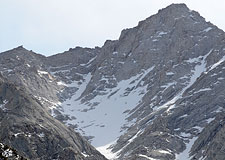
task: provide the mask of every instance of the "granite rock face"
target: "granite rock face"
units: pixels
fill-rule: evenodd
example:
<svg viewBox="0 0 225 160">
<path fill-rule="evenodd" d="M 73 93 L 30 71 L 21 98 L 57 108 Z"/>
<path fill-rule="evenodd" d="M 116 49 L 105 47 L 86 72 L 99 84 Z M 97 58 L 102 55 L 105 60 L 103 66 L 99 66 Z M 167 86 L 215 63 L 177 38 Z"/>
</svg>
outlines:
<svg viewBox="0 0 225 160">
<path fill-rule="evenodd" d="M 123 30 L 118 40 L 113 41 L 107 40 L 101 48 L 97 47 L 93 49 L 77 47 L 66 52 L 47 57 L 37 54 L 20 47 L 0 54 L 0 70 L 5 79 L 14 84 L 28 96 L 28 102 L 23 102 L 24 112 L 19 108 L 15 111 L 22 114 L 22 118 L 14 117 L 8 113 L 6 117 L 12 116 L 9 120 L 18 119 L 24 122 L 15 127 L 15 132 L 11 129 L 6 130 L 13 135 L 19 133 L 16 129 L 23 128 L 24 140 L 19 144 L 29 143 L 34 147 L 31 152 L 33 156 L 48 156 L 57 151 L 57 156 L 72 157 L 77 153 L 78 159 L 87 158 L 92 159 L 91 155 L 105 159 L 78 134 L 71 131 L 74 129 L 79 132 L 110 159 L 130 160 L 135 159 L 145 160 L 149 159 L 172 160 L 200 159 L 209 160 L 225 160 L 225 127 L 225 96 L 224 92 L 225 84 L 225 33 L 214 25 L 207 21 L 196 12 L 191 10 L 184 4 L 172 4 L 156 14 L 139 23 L 136 27 Z M 12 137 L 3 143 L 9 144 L 28 157 L 27 151 L 20 150 L 15 145 Z M 15 102 L 9 106 L 15 107 L 21 98 L 11 93 L 7 98 L 14 97 Z M 42 147 L 34 148 L 44 137 L 48 138 Z M 58 150 L 50 145 L 60 144 L 64 150 Z M 35 133 L 41 134 L 41 137 L 29 141 Z M 49 146 L 52 150 L 47 154 L 42 150 Z M 34 122 L 41 124 L 44 128 L 38 128 Z M 2 98 L 2 106 L 9 101 Z M 3 113 L 7 110 L 1 107 Z M 0 137 L 7 136 L 2 133 Z M 65 127 L 61 122 L 70 127 Z M 28 103 L 33 105 L 24 105 Z"/>
<path fill-rule="evenodd" d="M 33 95 L 43 103 L 51 108 L 57 105 L 57 102 L 56 102 L 58 98 L 57 93 L 63 88 L 59 86 L 58 87 L 56 80 L 51 74 L 47 72 L 47 69 L 44 63 L 44 59 L 47 58 L 43 56 L 35 53 L 31 51 L 26 50 L 23 46 L 19 46 L 19 47 L 13 49 L 9 51 L 4 52 L 0 54 L 0 70 L 2 75 L 6 78 L 8 82 L 15 84 L 18 86 L 22 86 L 26 89 L 28 93 Z"/>
<path fill-rule="evenodd" d="M 42 104 L 32 95 L 28 94 L 27 90 L 23 86 L 19 87 L 11 83 L 5 82 L 4 78 L 1 78 L 0 87 L 0 104 L 1 108 L 0 113 L 0 120 L 1 126 L 0 137 L 0 141 L 5 144 L 12 147 L 17 150 L 19 154 L 30 159 L 78 159 L 82 160 L 85 159 L 89 159 L 104 160 L 105 158 L 97 151 L 84 139 L 80 135 L 53 118 Z"/>
</svg>

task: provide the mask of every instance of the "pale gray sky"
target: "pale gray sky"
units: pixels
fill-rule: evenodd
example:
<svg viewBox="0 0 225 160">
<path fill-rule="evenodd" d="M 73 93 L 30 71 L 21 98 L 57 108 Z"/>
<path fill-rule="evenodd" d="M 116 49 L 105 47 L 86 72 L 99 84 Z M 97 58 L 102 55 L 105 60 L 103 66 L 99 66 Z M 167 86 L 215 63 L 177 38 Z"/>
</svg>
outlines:
<svg viewBox="0 0 225 160">
<path fill-rule="evenodd" d="M 0 52 L 22 45 L 26 48 L 42 54 L 49 55 L 61 52 L 77 46 L 88 47 L 102 46 L 107 39 L 118 39 L 119 36 L 122 29 L 134 27 L 141 21 L 154 14 L 160 9 L 165 7 L 172 3 L 186 3 L 190 9 L 198 11 L 208 21 L 212 22 L 220 28 L 225 30 L 225 0 L 154 0 L 0 0 Z"/>
</svg>

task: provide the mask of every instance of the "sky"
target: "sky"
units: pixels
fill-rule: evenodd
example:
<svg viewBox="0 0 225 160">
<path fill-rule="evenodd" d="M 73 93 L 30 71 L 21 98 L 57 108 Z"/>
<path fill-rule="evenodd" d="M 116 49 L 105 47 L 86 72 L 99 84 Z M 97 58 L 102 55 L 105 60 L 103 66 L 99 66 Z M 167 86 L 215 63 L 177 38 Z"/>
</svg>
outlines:
<svg viewBox="0 0 225 160">
<path fill-rule="evenodd" d="M 26 48 L 45 55 L 48 56 L 53 54 L 60 53 L 77 46 L 88 47 L 102 46 L 106 40 L 113 40 L 118 39 L 120 34 L 123 29 L 135 27 L 139 21 L 143 20 L 152 15 L 157 13 L 159 9 L 164 8 L 172 3 L 185 3 L 192 10 L 196 10 L 209 21 L 225 31 L 225 23 L 224 19 L 225 11 L 225 0 L 218 0 L 214 1 L 210 0 L 0 0 L 0 52 L 2 52 L 16 47 L 22 45 Z"/>
</svg>

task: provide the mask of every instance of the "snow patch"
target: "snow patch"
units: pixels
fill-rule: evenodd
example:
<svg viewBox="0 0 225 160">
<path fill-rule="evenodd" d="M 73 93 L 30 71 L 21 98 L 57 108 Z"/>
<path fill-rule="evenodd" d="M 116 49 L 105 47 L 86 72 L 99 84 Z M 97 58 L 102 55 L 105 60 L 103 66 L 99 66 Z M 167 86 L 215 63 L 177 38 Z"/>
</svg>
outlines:
<svg viewBox="0 0 225 160">
<path fill-rule="evenodd" d="M 208 32 L 214 28 L 211 27 L 209 27 L 205 29 L 204 28 L 203 32 Z"/>
<path fill-rule="evenodd" d="M 88 157 L 90 156 L 85 153 L 87 152 L 81 152 L 81 153 L 84 157 Z"/>
<path fill-rule="evenodd" d="M 188 141 L 190 142 L 186 144 L 186 149 L 182 152 L 178 154 L 176 154 L 176 160 L 190 160 L 191 157 L 189 155 L 191 150 L 191 146 L 192 147 L 194 143 L 197 138 L 198 137 L 194 137 Z"/>
<path fill-rule="evenodd" d="M 182 89 L 183 90 L 171 100 L 166 103 L 158 108 L 160 109 L 168 107 L 167 111 L 168 113 L 171 109 L 175 108 L 175 102 L 182 97 L 183 93 L 189 88 L 193 85 L 198 78 L 199 76 L 200 78 L 201 74 L 205 72 L 206 68 L 206 59 L 210 53 L 214 50 L 212 48 L 205 56 L 201 56 L 201 59 L 200 56 L 198 60 L 201 63 L 196 65 L 194 70 L 192 70 L 192 74 L 188 85 Z"/>
<path fill-rule="evenodd" d="M 67 86 L 64 82 L 60 81 L 56 83 L 58 84 L 57 85 L 63 86 Z"/>
<path fill-rule="evenodd" d="M 198 130 L 200 134 L 204 128 L 202 127 L 196 126 L 194 127 L 193 128 Z"/>
<path fill-rule="evenodd" d="M 127 144 L 120 149 L 120 150 L 115 153 L 118 155 L 119 155 L 122 150 L 123 152 L 124 147 L 125 148 L 136 139 L 139 135 L 143 133 L 143 130 L 139 130 L 133 137 L 129 139 Z"/>
<path fill-rule="evenodd" d="M 48 74 L 48 72 L 44 71 L 42 71 L 38 70 L 38 74 L 41 75 Z"/>
<path fill-rule="evenodd" d="M 187 17 L 183 15 L 182 15 L 179 17 L 175 18 L 175 20 L 177 20 Z"/>
<path fill-rule="evenodd" d="M 185 62 L 190 63 L 196 63 L 200 61 L 198 60 L 202 57 L 201 56 L 196 58 L 191 58 L 185 61 Z"/>
<path fill-rule="evenodd" d="M 178 83 L 176 82 L 173 82 L 160 86 L 161 88 L 165 88 L 164 91 L 171 86 L 174 86 Z"/>
<path fill-rule="evenodd" d="M 139 135 L 143 133 L 143 131 L 141 130 L 137 132 L 132 138 L 128 140 L 129 144 L 135 140 Z"/>
<path fill-rule="evenodd" d="M 170 154 L 172 153 L 166 150 L 156 150 L 160 153 L 165 154 Z"/>
<path fill-rule="evenodd" d="M 106 145 L 99 147 L 95 148 L 108 159 L 111 160 L 113 160 L 119 157 L 118 156 L 117 154 L 112 152 L 110 148 L 115 142 L 111 142 L 113 143 L 110 143 Z"/>
<path fill-rule="evenodd" d="M 180 135 L 182 137 L 187 138 L 191 136 L 191 134 L 189 133 L 181 132 Z"/>
<path fill-rule="evenodd" d="M 137 156 L 145 158 L 149 160 L 158 160 L 153 158 L 152 158 L 145 155 L 140 154 Z"/>
<path fill-rule="evenodd" d="M 162 37 L 162 36 L 167 34 L 167 32 L 164 32 L 162 31 L 158 33 L 157 37 Z"/>
<path fill-rule="evenodd" d="M 204 160 L 208 157 L 205 156 L 205 158 L 203 154 L 199 159 L 200 160 Z"/>
<path fill-rule="evenodd" d="M 207 73 L 212 70 L 218 66 L 223 62 L 225 61 L 225 57 L 224 55 L 221 59 L 210 67 L 208 71 L 207 69 L 207 72 L 205 73 Z"/>
<path fill-rule="evenodd" d="M 223 111 L 224 109 L 221 107 L 220 107 L 216 110 L 212 112 L 215 113 L 219 113 Z"/>
<path fill-rule="evenodd" d="M 38 137 L 42 138 L 46 136 L 45 135 L 44 133 L 40 133 L 39 135 L 38 133 Z"/>
<path fill-rule="evenodd" d="M 118 52 L 114 52 L 111 54 L 116 55 L 118 54 Z"/>
<path fill-rule="evenodd" d="M 31 133 L 26 133 L 28 134 L 24 134 L 25 136 L 30 138 L 32 136 Z"/>
<path fill-rule="evenodd" d="M 203 88 L 205 89 L 201 89 L 193 93 L 195 94 L 201 92 L 209 91 L 213 89 L 210 88 Z"/>
<path fill-rule="evenodd" d="M 212 122 L 215 118 L 210 118 L 206 120 L 208 124 Z"/>
<path fill-rule="evenodd" d="M 2 154 L 2 156 L 7 157 L 11 157 L 13 155 L 13 151 L 9 149 L 5 150 Z"/>
<path fill-rule="evenodd" d="M 3 104 L 0 104 L 0 109 L 4 110 L 3 111 L 7 110 L 7 108 L 5 108 L 5 106 L 8 102 L 9 101 L 5 100 L 4 99 Z"/>
<path fill-rule="evenodd" d="M 9 73 L 13 71 L 12 69 L 7 69 L 8 74 Z"/>
<path fill-rule="evenodd" d="M 18 137 L 19 135 L 23 135 L 23 136 L 31 138 L 30 137 L 32 136 L 31 133 L 27 133 L 22 132 L 14 134 L 15 137 Z"/>
<path fill-rule="evenodd" d="M 93 58 L 89 60 L 87 64 L 80 64 L 80 66 L 84 66 L 89 67 L 96 58 L 96 56 L 94 57 Z"/>
<path fill-rule="evenodd" d="M 77 90 L 76 93 L 72 98 L 75 100 L 77 100 L 85 90 L 87 85 L 90 81 L 92 76 L 90 72 L 89 74 L 85 75 L 84 76 L 85 79 L 83 83 L 81 83 L 83 84 L 77 83 L 77 81 L 72 82 L 71 84 L 67 84 L 68 87 L 74 87 L 78 88 L 78 92 Z"/>
<path fill-rule="evenodd" d="M 185 114 L 181 116 L 180 117 L 180 118 L 184 118 L 188 116 L 189 115 Z"/>
<path fill-rule="evenodd" d="M 49 106 L 50 111 L 51 110 L 55 109 L 61 105 L 61 102 L 58 101 L 56 102 L 51 101 L 43 97 L 39 97 L 34 95 L 35 98 L 39 100 L 41 104 L 46 104 L 46 102 Z M 55 116 L 53 115 L 52 115 L 53 117 Z"/>
<path fill-rule="evenodd" d="M 224 80 L 225 78 L 221 77 L 219 77 L 218 80 Z"/>
<path fill-rule="evenodd" d="M 23 133 L 18 133 L 14 134 L 15 137 L 19 137 L 17 136 L 25 133 Z"/>
<path fill-rule="evenodd" d="M 172 72 L 167 72 L 166 75 L 169 76 L 174 75 L 174 73 Z"/>
</svg>

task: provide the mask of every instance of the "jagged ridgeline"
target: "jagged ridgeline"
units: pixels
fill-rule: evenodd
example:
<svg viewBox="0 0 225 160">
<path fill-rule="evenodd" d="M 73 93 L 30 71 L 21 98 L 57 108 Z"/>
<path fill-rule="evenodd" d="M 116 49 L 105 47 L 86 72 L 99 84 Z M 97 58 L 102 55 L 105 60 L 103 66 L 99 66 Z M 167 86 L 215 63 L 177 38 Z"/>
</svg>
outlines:
<svg viewBox="0 0 225 160">
<path fill-rule="evenodd" d="M 65 52 L 48 57 L 27 50 L 21 46 L 12 50 L 7 51 L 0 54 L 0 70 L 2 75 L 0 85 L 0 142 L 5 144 L 17 150 L 20 155 L 30 159 L 83 159 L 98 160 L 105 159 L 90 143 L 109 159 L 128 160 L 214 160 L 225 160 L 225 96 L 224 92 L 225 84 L 225 33 L 220 29 L 203 18 L 198 12 L 190 10 L 185 4 L 173 4 L 161 10 L 156 14 L 140 22 L 136 27 L 123 30 L 118 40 L 112 41 L 108 40 L 102 47 L 90 48 L 77 47 Z"/>
</svg>

